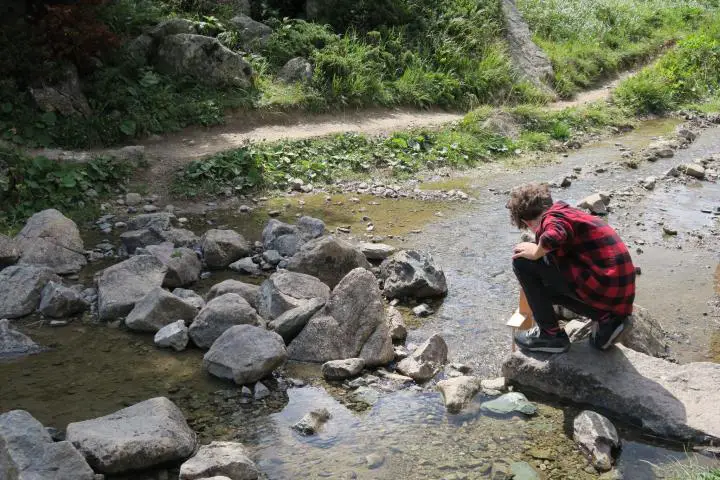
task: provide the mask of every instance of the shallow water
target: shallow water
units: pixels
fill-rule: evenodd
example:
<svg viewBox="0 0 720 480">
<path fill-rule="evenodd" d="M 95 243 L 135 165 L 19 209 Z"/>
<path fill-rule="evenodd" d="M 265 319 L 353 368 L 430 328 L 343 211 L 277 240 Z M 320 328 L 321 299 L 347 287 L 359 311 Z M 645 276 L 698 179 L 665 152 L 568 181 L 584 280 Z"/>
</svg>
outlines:
<svg viewBox="0 0 720 480">
<path fill-rule="evenodd" d="M 480 410 L 481 394 L 462 415 L 448 415 L 435 388 L 379 389 L 379 402 L 362 412 L 346 399 L 346 389 L 321 381 L 317 366 L 289 365 L 284 374 L 305 380 L 307 386 L 286 388 L 272 383 L 273 395 L 263 401 L 247 402 L 233 385 L 211 378 L 200 369 L 202 352 L 192 349 L 179 353 L 155 349 L 150 336 L 78 320 L 63 328 L 49 328 L 34 318 L 16 322 L 37 342 L 53 349 L 47 353 L 0 364 L 0 411 L 23 407 L 48 426 L 64 429 L 67 423 L 102 415 L 157 395 L 166 395 L 180 406 L 202 442 L 228 438 L 244 442 L 268 479 L 312 478 L 411 479 L 487 478 L 512 462 L 527 461 L 543 479 L 591 479 L 599 476 L 585 471 L 587 463 L 572 441 L 569 424 L 578 410 L 543 401 L 537 417 L 492 417 Z M 525 180 L 551 180 L 575 168 L 621 161 L 615 142 L 636 149 L 675 126 L 674 120 L 646 124 L 636 132 L 581 149 L 560 162 L 508 172 L 494 167 L 457 179 L 431 179 L 423 188 L 462 188 L 478 198 L 468 205 L 382 199 L 334 194 L 328 203 L 324 195 L 300 196 L 269 201 L 268 209 L 282 209 L 281 219 L 291 220 L 299 213 L 322 217 L 330 227 L 351 226 L 354 237 L 393 235 L 387 243 L 430 250 L 447 274 L 450 292 L 433 317 L 420 322 L 410 334 L 409 343 L 419 343 L 433 333 L 442 333 L 450 347 L 450 359 L 471 365 L 478 376 L 494 376 L 511 343 L 504 322 L 514 307 L 517 289 L 509 268 L 509 252 L 519 233 L 508 225 L 504 191 Z M 703 182 L 691 187 L 666 185 L 640 198 L 614 196 L 611 220 L 633 248 L 642 246 L 643 253 L 635 255 L 636 264 L 642 267 L 638 298 L 677 340 L 672 347 L 682 362 L 712 358 L 711 336 L 719 329 L 710 319 L 720 253 L 717 240 L 692 236 L 718 220 L 698 211 L 706 205 L 720 205 L 719 185 Z M 562 195 L 572 204 L 595 189 L 617 189 L 638 184 L 637 180 L 698 156 L 720 151 L 720 129 L 708 130 L 687 150 L 636 171 L 583 172 Z M 619 425 L 625 444 L 618 466 L 628 480 L 660 478 L 652 466 L 686 460 L 681 446 L 656 444 Z M 190 218 L 193 231 L 227 225 L 256 240 L 267 217 L 261 208 L 251 215 L 215 210 Z M 289 428 L 309 410 L 325 406 L 333 416 L 318 436 L 304 438 Z M 226 278 L 242 278 L 234 273 L 220 272 L 196 287 L 201 291 Z M 681 234 L 667 239 L 656 223 L 670 221 Z M 368 233 L 366 215 L 376 228 Z M 151 472 L 139 478 L 163 478 Z"/>
</svg>

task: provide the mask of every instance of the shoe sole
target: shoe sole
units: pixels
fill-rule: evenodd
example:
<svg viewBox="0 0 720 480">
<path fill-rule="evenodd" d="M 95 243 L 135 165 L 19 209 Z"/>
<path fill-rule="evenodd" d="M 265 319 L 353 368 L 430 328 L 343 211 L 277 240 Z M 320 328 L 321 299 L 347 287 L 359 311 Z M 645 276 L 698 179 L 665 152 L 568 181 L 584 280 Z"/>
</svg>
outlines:
<svg viewBox="0 0 720 480">
<path fill-rule="evenodd" d="M 627 335 L 627 333 L 632 329 L 631 320 L 628 318 L 624 318 L 623 321 L 615 330 L 608 341 L 604 345 L 599 348 L 602 350 L 606 350 L 612 346 L 612 345 L 621 341 L 623 337 Z"/>
<path fill-rule="evenodd" d="M 566 353 L 571 348 L 567 347 L 534 347 L 530 348 L 521 346 L 523 345 L 518 345 L 521 350 L 529 352 L 555 353 Z"/>
</svg>

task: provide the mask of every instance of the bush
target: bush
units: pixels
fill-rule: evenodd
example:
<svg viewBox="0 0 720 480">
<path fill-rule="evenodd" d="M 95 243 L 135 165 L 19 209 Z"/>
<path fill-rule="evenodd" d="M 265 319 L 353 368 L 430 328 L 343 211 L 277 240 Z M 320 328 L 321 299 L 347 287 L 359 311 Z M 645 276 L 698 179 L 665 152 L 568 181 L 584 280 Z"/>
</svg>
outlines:
<svg viewBox="0 0 720 480">
<path fill-rule="evenodd" d="M 306 22 L 302 20 L 291 20 L 285 19 L 274 26 L 274 30 L 263 53 L 274 66 L 280 67 L 293 57 L 311 57 L 313 53 L 324 48 L 338 39 L 327 26 Z"/>
</svg>

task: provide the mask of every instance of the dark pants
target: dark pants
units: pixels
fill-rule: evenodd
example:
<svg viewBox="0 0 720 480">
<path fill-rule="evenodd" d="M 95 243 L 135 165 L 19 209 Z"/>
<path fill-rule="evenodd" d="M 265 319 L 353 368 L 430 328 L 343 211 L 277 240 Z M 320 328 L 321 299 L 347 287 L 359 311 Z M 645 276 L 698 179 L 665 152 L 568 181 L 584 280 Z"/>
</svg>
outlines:
<svg viewBox="0 0 720 480">
<path fill-rule="evenodd" d="M 544 330 L 551 330 L 558 327 L 558 321 L 553 306 L 560 305 L 582 316 L 597 320 L 606 313 L 582 302 L 576 296 L 556 266 L 544 257 L 536 261 L 529 260 L 524 258 L 513 259 L 513 269 L 518 280 L 524 291 L 534 317 L 535 322 Z"/>
</svg>

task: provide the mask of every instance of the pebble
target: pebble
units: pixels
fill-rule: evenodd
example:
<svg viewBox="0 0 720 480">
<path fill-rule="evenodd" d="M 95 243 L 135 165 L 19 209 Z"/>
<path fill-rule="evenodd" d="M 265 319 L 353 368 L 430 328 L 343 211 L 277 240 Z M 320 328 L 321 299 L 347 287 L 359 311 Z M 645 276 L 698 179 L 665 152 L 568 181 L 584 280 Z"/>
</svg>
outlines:
<svg viewBox="0 0 720 480">
<path fill-rule="evenodd" d="M 276 217 L 280 215 L 282 213 L 278 210 L 271 210 L 273 211 L 269 211 L 268 214 L 271 217 Z"/>
<path fill-rule="evenodd" d="M 143 211 L 147 213 L 153 213 L 158 211 L 158 207 L 154 205 L 148 204 L 143 206 Z"/>
<path fill-rule="evenodd" d="M 366 464 L 369 469 L 375 469 L 383 465 L 385 459 L 384 455 L 376 453 L 372 453 L 366 457 Z"/>
<path fill-rule="evenodd" d="M 668 226 L 663 226 L 663 233 L 670 236 L 674 236 L 678 234 L 678 231 Z"/>
<path fill-rule="evenodd" d="M 434 313 L 433 311 L 427 304 L 423 303 L 413 308 L 413 314 L 418 317 L 426 317 Z"/>
<path fill-rule="evenodd" d="M 123 229 L 127 227 L 127 224 L 124 222 L 116 222 L 114 225 L 115 228 L 118 229 Z"/>
</svg>

